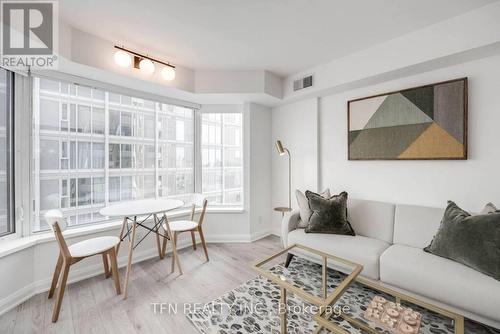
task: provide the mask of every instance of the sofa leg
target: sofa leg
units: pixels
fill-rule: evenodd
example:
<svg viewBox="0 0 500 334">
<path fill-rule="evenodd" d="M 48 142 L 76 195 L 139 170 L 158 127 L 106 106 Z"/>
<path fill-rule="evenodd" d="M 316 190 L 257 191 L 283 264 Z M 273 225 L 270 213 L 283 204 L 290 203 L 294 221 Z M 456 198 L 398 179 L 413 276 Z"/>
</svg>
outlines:
<svg viewBox="0 0 500 334">
<path fill-rule="evenodd" d="M 294 256 L 294 254 L 288 253 L 287 256 L 285 264 L 285 267 L 288 268 Z"/>
</svg>

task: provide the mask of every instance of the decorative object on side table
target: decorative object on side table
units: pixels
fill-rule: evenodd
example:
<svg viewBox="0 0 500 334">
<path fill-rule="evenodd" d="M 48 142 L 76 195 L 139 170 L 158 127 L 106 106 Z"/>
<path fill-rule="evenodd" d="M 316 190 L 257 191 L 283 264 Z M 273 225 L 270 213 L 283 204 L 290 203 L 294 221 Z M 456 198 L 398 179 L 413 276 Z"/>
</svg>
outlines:
<svg viewBox="0 0 500 334">
<path fill-rule="evenodd" d="M 462 78 L 439 83 L 348 101 L 348 160 L 356 160 L 467 160 L 467 78 Z"/>
</svg>

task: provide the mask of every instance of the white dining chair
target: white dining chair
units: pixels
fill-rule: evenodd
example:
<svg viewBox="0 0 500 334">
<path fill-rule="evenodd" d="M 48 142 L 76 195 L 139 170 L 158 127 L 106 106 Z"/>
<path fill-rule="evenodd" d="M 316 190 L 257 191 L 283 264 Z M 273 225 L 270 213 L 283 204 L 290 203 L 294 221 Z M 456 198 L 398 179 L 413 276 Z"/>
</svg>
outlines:
<svg viewBox="0 0 500 334">
<path fill-rule="evenodd" d="M 106 236 L 89 239 L 67 246 L 63 233 L 67 227 L 67 221 L 63 214 L 60 210 L 49 210 L 45 215 L 46 221 L 53 231 L 59 247 L 59 255 L 53 276 L 48 298 L 52 298 L 56 289 L 59 280 L 59 287 L 52 317 L 52 322 L 57 322 L 65 289 L 69 272 L 70 266 L 88 257 L 101 254 L 103 259 L 105 274 L 106 278 L 113 276 L 117 294 L 121 294 L 115 246 L 119 244 L 120 238 L 113 236 Z M 108 265 L 108 255 L 111 262 L 111 274 Z M 62 268 L 62 276 L 60 276 Z"/>
<path fill-rule="evenodd" d="M 163 227 L 169 236 L 172 242 L 172 258 L 171 271 L 174 272 L 176 262 L 180 273 L 182 275 L 182 271 L 178 255 L 177 254 L 177 243 L 178 235 L 185 232 L 190 232 L 191 234 L 193 249 L 196 250 L 196 243 L 195 232 L 198 232 L 205 255 L 206 261 L 209 261 L 208 253 L 202 227 L 204 221 L 208 200 L 201 194 L 193 194 L 193 201 L 190 218 L 189 220 L 168 221 L 165 215 L 165 222 L 163 223 Z M 197 221 L 195 219 L 195 212 L 197 208 L 201 208 L 201 212 Z M 166 239 L 164 239 L 163 250 L 163 256 L 166 251 Z"/>
</svg>

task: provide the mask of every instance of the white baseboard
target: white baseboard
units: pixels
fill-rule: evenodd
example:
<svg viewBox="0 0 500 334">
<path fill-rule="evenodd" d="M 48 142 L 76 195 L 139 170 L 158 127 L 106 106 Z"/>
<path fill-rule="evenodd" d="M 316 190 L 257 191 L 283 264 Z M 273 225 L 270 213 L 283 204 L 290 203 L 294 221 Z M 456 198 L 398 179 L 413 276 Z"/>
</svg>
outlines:
<svg viewBox="0 0 500 334">
<path fill-rule="evenodd" d="M 222 234 L 218 234 L 213 236 L 207 235 L 205 236 L 207 243 L 247 243 L 251 241 L 251 240 L 248 234 L 228 234 L 226 235 Z"/>
<path fill-rule="evenodd" d="M 0 301 L 0 315 L 1 315 L 9 311 L 18 305 L 22 303 L 30 298 L 36 294 L 35 286 L 37 285 L 33 282 L 28 285 L 16 291 L 8 296 L 4 298 Z"/>
<path fill-rule="evenodd" d="M 37 294 L 48 291 L 50 288 L 52 277 L 51 277 L 33 282 L 16 291 L 8 296 L 0 300 L 0 316 Z M 103 275 L 103 268 L 101 263 L 87 266 L 82 268 L 71 270 L 68 279 L 68 284 L 76 282 L 99 275 Z M 151 249 L 134 252 L 133 263 L 136 263 L 153 258 L 158 257 L 158 252 L 156 248 L 151 248 Z M 118 266 L 121 268 L 126 266 L 128 257 L 126 252 L 122 251 L 120 256 L 118 258 Z M 191 242 L 186 240 L 184 241 L 179 241 L 178 249 L 182 249 L 191 246 Z"/>
<path fill-rule="evenodd" d="M 270 230 L 262 230 L 264 231 L 254 232 L 250 237 L 250 241 L 253 242 L 259 240 L 268 236 L 272 234 Z"/>
<path fill-rule="evenodd" d="M 21 288 L 4 298 L 0 300 L 0 315 L 4 314 L 18 305 L 35 295 L 49 290 L 52 277 L 47 278 L 33 282 Z M 251 235 L 246 234 L 206 235 L 207 243 L 247 243 L 255 241 L 272 234 L 270 230 L 265 230 Z M 68 284 L 80 281 L 92 277 L 103 274 L 103 265 L 99 263 L 72 270 L 68 278 Z M 149 249 L 134 252 L 133 263 L 140 262 L 158 256 L 156 246 Z M 127 262 L 127 252 L 121 251 L 118 260 L 118 267 L 124 267 Z M 181 240 L 179 242 L 178 248 L 181 249 L 191 245 L 190 239 Z"/>
</svg>

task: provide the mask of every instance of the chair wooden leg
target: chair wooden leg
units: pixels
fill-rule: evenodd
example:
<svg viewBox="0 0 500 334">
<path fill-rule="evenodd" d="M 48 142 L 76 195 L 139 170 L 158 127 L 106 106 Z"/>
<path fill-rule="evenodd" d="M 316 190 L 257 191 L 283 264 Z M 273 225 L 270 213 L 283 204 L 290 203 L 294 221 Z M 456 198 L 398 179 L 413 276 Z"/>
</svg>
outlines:
<svg viewBox="0 0 500 334">
<path fill-rule="evenodd" d="M 166 231 L 164 231 L 164 234 L 162 248 L 162 254 L 161 258 L 163 259 L 165 256 L 167 247 L 167 243 L 168 239 L 167 236 L 168 236 Z"/>
<path fill-rule="evenodd" d="M 124 288 L 124 299 L 127 299 L 128 295 L 128 283 L 129 281 L 132 262 L 133 252 L 135 240 L 136 228 L 137 223 L 136 222 L 136 218 L 134 218 L 134 222 L 132 228 L 132 234 L 129 247 L 129 251 L 128 260 L 125 279 Z"/>
<path fill-rule="evenodd" d="M 194 230 L 192 231 L 191 232 L 191 237 L 193 246 L 193 250 L 196 250 L 196 243 L 195 234 Z"/>
<path fill-rule="evenodd" d="M 175 264 L 176 262 L 181 276 L 183 274 L 180 262 L 177 251 L 177 240 L 178 232 L 174 232 L 173 240 L 172 245 L 173 245 L 173 249 L 172 264 L 171 271 L 174 272 Z"/>
<path fill-rule="evenodd" d="M 53 311 L 52 320 L 52 322 L 57 322 L 59 315 L 64 294 L 70 267 L 70 263 L 69 262 L 65 260 L 64 262 L 62 275 L 60 280 L 58 292 L 55 304 Z"/>
<path fill-rule="evenodd" d="M 176 232 L 174 232 L 174 233 L 171 237 L 172 248 L 172 252 L 171 269 L 171 273 L 173 273 L 175 269 L 176 253 L 175 236 Z"/>
<path fill-rule="evenodd" d="M 104 268 L 105 276 L 106 279 L 110 277 L 111 275 L 108 261 L 108 257 L 107 253 L 103 253 L 102 256 Z"/>
<path fill-rule="evenodd" d="M 201 241 L 204 251 L 207 263 L 209 260 L 208 252 L 204 236 L 203 231 L 200 225 L 198 228 L 198 230 L 200 237 Z"/>
<path fill-rule="evenodd" d="M 118 269 L 116 252 L 115 248 L 112 248 L 109 252 L 110 259 L 111 263 L 111 272 L 113 277 L 116 290 L 117 294 L 119 295 L 121 294 L 121 290 L 119 278 L 119 273 Z"/>
<path fill-rule="evenodd" d="M 57 286 L 57 282 L 58 282 L 61 270 L 63 263 L 63 259 L 62 254 L 59 254 L 59 255 L 56 266 L 54 272 L 52 281 L 48 296 L 49 299 L 52 298 L 54 293 Z"/>
</svg>

